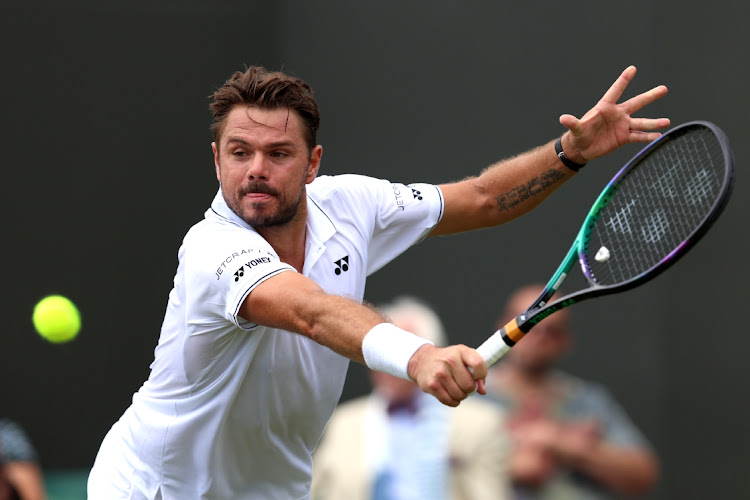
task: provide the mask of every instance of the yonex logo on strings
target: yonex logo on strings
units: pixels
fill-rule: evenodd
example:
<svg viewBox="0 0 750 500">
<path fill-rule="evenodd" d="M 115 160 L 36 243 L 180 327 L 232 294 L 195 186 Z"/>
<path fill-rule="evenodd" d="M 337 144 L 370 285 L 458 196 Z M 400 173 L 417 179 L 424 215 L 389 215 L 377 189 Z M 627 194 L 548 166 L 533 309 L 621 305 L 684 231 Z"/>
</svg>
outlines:
<svg viewBox="0 0 750 500">
<path fill-rule="evenodd" d="M 348 271 L 349 267 L 348 262 L 349 264 L 349 256 L 347 255 L 341 259 L 334 261 L 335 267 L 334 271 L 336 275 L 341 275 L 342 271 L 344 272 Z"/>
<path fill-rule="evenodd" d="M 272 261 L 269 257 L 261 257 L 259 258 L 253 259 L 247 262 L 237 270 L 234 274 L 234 280 L 236 283 L 239 279 L 243 277 L 245 273 L 245 267 L 250 268 L 254 267 L 260 264 L 269 263 Z"/>
</svg>

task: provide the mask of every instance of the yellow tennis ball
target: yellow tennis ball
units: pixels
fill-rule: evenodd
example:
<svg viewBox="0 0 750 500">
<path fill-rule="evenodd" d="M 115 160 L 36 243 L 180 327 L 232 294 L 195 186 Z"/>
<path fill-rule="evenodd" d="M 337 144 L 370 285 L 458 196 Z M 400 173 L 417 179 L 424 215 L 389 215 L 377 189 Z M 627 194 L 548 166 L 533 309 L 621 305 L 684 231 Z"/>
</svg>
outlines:
<svg viewBox="0 0 750 500">
<path fill-rule="evenodd" d="M 81 316 L 75 304 L 66 297 L 59 295 L 52 295 L 44 298 L 36 304 L 33 311 L 32 320 L 35 327 L 40 336 L 53 343 L 62 343 L 67 342 L 73 339 L 78 335 L 81 325 Z"/>
</svg>

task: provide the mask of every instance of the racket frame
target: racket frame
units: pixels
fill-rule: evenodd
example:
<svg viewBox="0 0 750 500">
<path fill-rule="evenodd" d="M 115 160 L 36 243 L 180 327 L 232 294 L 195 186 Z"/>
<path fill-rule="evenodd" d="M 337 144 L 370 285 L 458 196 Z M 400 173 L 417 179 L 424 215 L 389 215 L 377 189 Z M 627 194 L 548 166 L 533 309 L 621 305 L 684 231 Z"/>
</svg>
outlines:
<svg viewBox="0 0 750 500">
<path fill-rule="evenodd" d="M 735 174 L 733 154 L 727 137 L 719 127 L 708 121 L 691 121 L 675 127 L 647 145 L 620 169 L 599 195 L 589 211 L 569 251 L 538 297 L 524 312 L 514 318 L 477 348 L 489 366 L 498 360 L 516 343 L 537 324 L 550 315 L 562 309 L 590 298 L 626 291 L 653 279 L 671 266 L 703 237 L 720 215 L 728 202 L 733 188 Z M 713 132 L 721 146 L 725 163 L 725 175 L 715 203 L 701 222 L 687 238 L 672 251 L 646 271 L 628 280 L 612 285 L 603 285 L 593 282 L 591 272 L 586 263 L 586 252 L 591 233 L 603 209 L 616 192 L 620 183 L 653 151 L 664 143 L 679 137 L 687 128 L 705 127 Z M 582 273 L 591 286 L 587 288 L 564 296 L 550 303 L 577 260 L 581 266 Z"/>
</svg>

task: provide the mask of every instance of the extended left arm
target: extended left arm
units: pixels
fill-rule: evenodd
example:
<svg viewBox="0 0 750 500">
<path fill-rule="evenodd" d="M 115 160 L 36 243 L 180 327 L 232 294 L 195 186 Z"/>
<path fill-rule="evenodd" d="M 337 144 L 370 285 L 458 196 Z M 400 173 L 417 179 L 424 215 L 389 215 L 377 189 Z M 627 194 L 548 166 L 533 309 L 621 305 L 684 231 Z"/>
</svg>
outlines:
<svg viewBox="0 0 750 500">
<path fill-rule="evenodd" d="M 575 173 L 564 165 L 555 153 L 554 140 L 546 144 L 519 155 L 492 165 L 478 176 L 454 183 L 441 185 L 445 203 L 444 215 L 430 235 L 449 234 L 502 224 L 526 213 L 538 205 Z M 630 142 L 648 142 L 661 136 L 655 130 L 668 127 L 671 122 L 667 118 L 656 119 L 634 118 L 630 115 L 665 95 L 668 89 L 664 86 L 658 86 L 621 103 L 617 101 L 635 75 L 637 69 L 630 65 L 619 77 L 596 105 L 580 119 L 568 114 L 560 116 L 560 123 L 568 129 L 562 137 L 562 147 L 565 154 L 571 161 L 582 164 L 607 154 Z"/>
<path fill-rule="evenodd" d="M 565 181 L 574 175 L 574 171 L 564 166 L 554 152 L 553 141 L 525 153 L 492 165 L 477 177 L 454 183 L 439 186 L 444 196 L 445 205 L 443 217 L 430 234 L 431 236 L 455 233 L 503 224 L 529 211 L 538 205 Z"/>
</svg>

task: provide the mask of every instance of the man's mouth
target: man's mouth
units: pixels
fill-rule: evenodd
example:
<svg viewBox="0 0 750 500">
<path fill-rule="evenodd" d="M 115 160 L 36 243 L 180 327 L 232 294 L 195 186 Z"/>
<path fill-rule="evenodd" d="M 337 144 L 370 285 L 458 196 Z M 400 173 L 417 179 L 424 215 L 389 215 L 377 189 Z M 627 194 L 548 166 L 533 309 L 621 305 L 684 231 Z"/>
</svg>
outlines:
<svg viewBox="0 0 750 500">
<path fill-rule="evenodd" d="M 259 202 L 267 200 L 273 197 L 273 195 L 268 193 L 262 192 L 249 192 L 244 194 L 244 198 L 246 198 L 254 202 Z"/>
<path fill-rule="evenodd" d="M 242 197 L 250 199 L 252 201 L 263 201 L 276 196 L 276 192 L 272 189 L 266 185 L 262 184 L 252 184 L 247 186 L 246 186 L 241 190 L 240 194 Z"/>
</svg>

